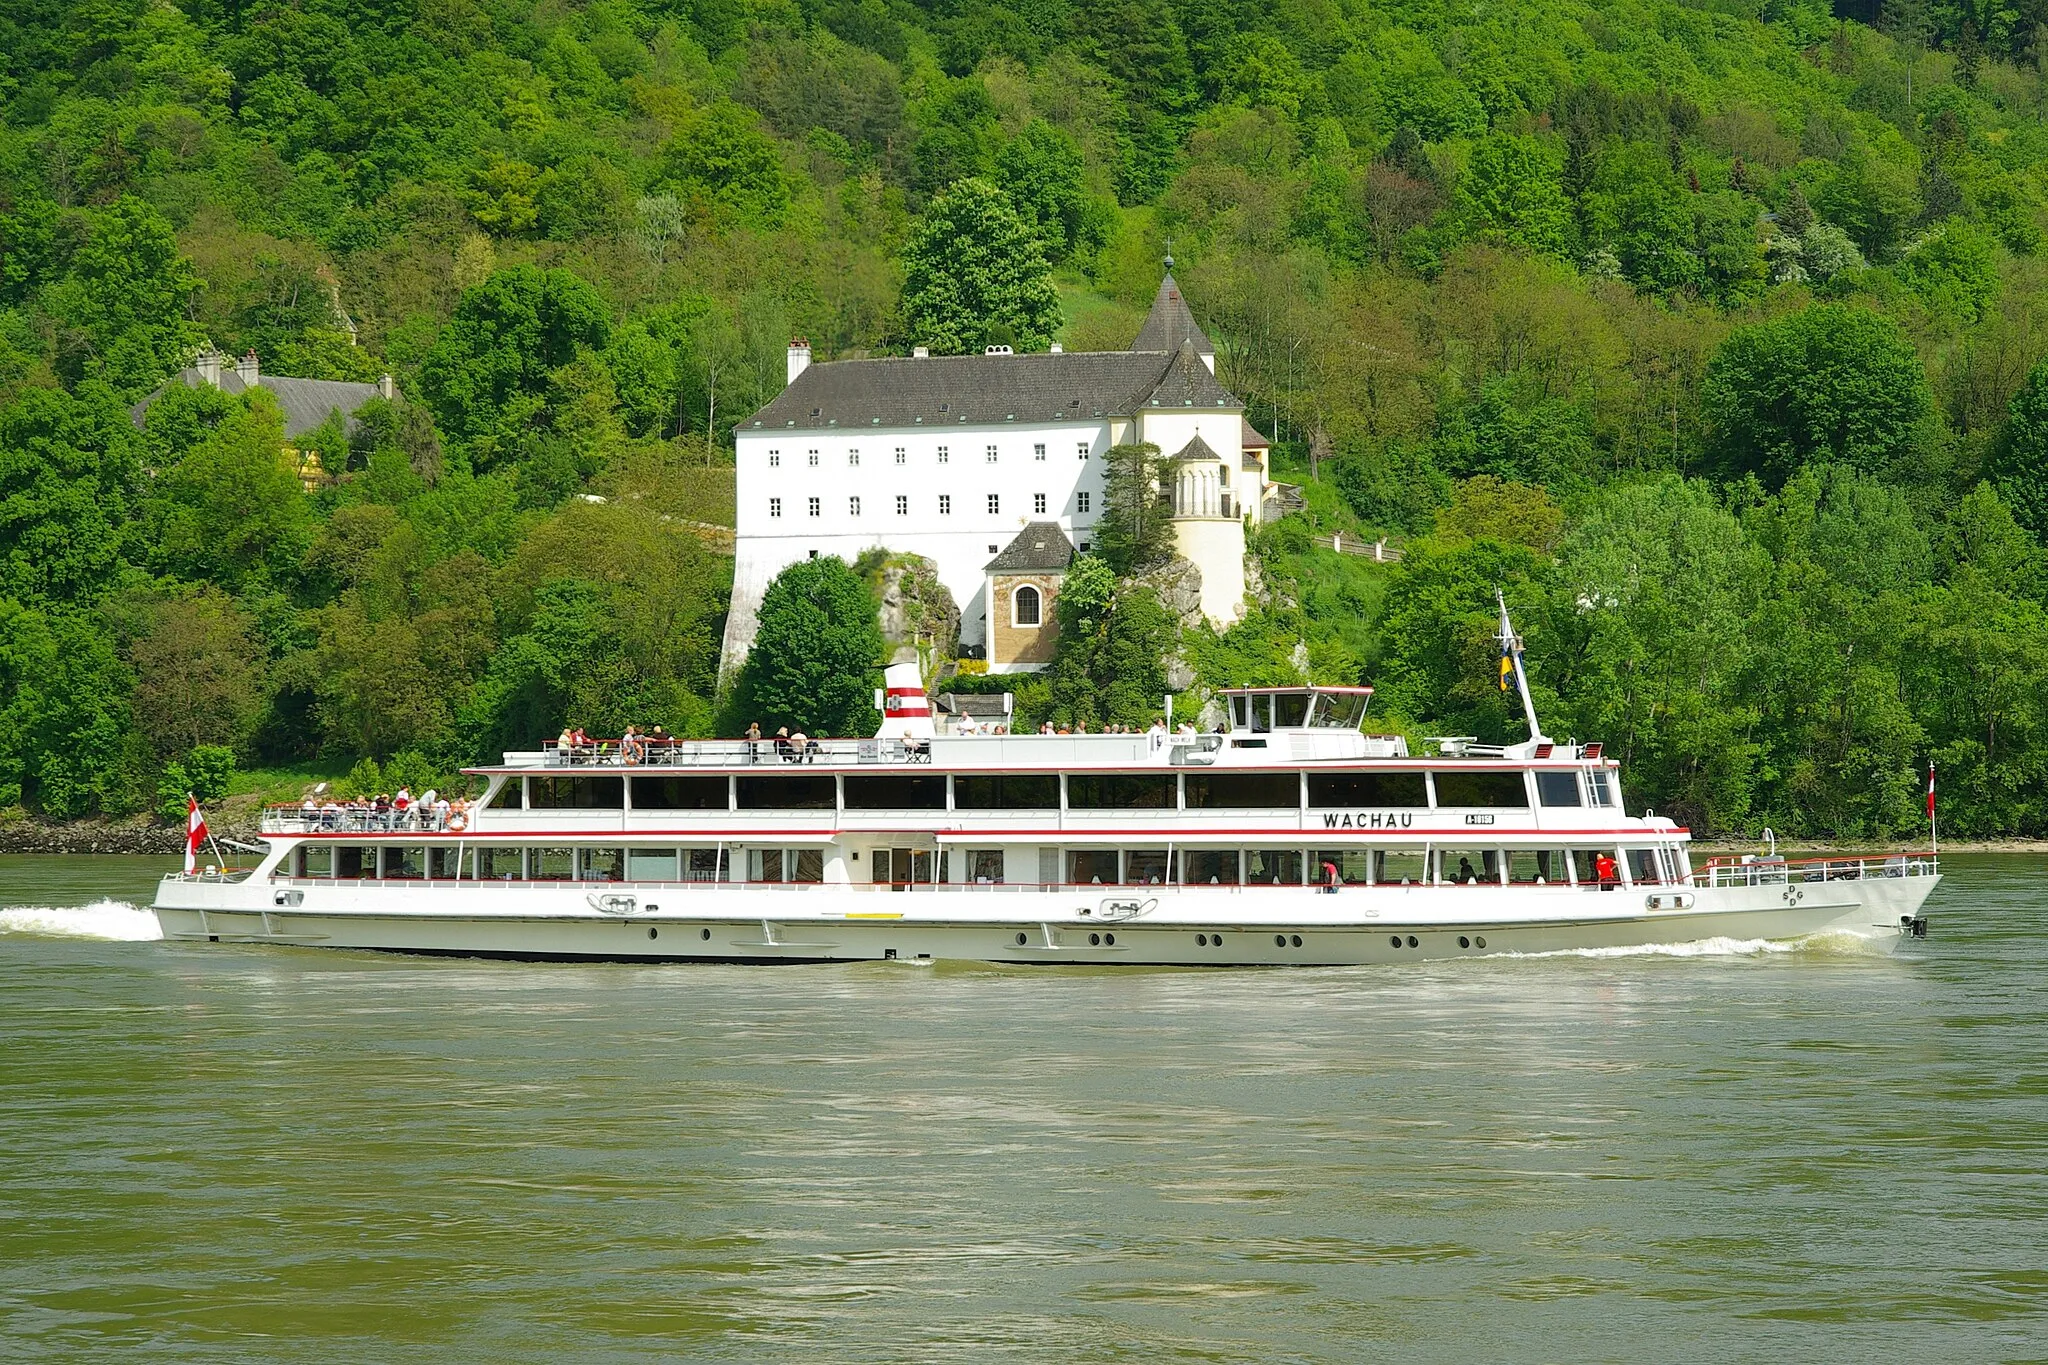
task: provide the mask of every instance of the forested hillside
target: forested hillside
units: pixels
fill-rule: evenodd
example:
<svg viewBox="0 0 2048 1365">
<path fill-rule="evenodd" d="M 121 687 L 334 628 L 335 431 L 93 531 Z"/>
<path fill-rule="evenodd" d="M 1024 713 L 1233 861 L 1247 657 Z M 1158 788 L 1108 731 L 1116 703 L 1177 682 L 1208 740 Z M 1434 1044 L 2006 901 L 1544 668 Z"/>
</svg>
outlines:
<svg viewBox="0 0 2048 1365">
<path fill-rule="evenodd" d="M 1496 584 L 1518 609 L 1552 732 L 1603 739 L 1630 765 L 1635 797 L 1708 828 L 1859 835 L 1910 831 L 1930 757 L 1956 833 L 2048 833 L 2048 580 L 2048 294 L 2043 5 L 1912 0 L 1841 19 L 1819 5 L 1513 0 L 1486 6 L 1341 0 L 593 0 L 15 0 L 0 10 L 0 804 L 57 816 L 149 810 L 187 787 L 224 788 L 227 764 L 399 781 L 578 724 L 713 727 L 733 423 L 778 391 L 792 333 L 829 358 L 934 347 L 1127 345 L 1170 248 L 1187 294 L 1309 508 L 1262 535 L 1257 609 L 1228 635 L 1174 634 L 1154 602 L 1112 602 L 1083 574 L 1069 645 L 1031 703 L 1099 720 L 1157 697 L 1163 647 L 1204 686 L 1298 677 L 1377 683 L 1388 726 L 1511 738 L 1487 643 Z M 399 397 L 289 443 L 273 399 L 174 387 L 137 431 L 128 412 L 206 342 L 278 376 L 396 381 Z M 1313 548 L 1333 531 L 1403 542 L 1395 567 Z"/>
</svg>

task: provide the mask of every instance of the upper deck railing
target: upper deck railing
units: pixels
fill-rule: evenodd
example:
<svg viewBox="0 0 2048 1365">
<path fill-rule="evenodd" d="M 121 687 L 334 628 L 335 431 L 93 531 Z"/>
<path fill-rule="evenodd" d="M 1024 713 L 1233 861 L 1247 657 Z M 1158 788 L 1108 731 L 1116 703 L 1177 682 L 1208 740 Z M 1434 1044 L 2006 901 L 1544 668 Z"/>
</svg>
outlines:
<svg viewBox="0 0 2048 1365">
<path fill-rule="evenodd" d="M 1917 852 L 1874 856 L 1831 857 L 1791 861 L 1778 857 L 1713 858 L 1693 871 L 1693 884 L 1700 887 L 1732 887 L 1803 884 L 1873 879 L 1934 876 L 1939 874 L 1938 858 L 1933 853 Z"/>
</svg>

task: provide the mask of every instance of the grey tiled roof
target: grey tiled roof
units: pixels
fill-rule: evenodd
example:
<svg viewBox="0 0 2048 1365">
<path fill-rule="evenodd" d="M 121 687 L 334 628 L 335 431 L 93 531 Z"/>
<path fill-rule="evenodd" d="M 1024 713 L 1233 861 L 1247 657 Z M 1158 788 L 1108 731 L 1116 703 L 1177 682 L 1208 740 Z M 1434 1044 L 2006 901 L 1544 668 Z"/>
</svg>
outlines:
<svg viewBox="0 0 2048 1365">
<path fill-rule="evenodd" d="M 1148 316 L 1131 347 L 1131 351 L 1177 352 L 1184 342 L 1191 342 L 1198 354 L 1213 355 L 1215 348 L 1196 322 L 1171 273 L 1164 276 Z"/>
<path fill-rule="evenodd" d="M 356 425 L 354 414 L 367 401 L 378 396 L 377 384 L 260 375 L 256 386 L 272 394 L 283 412 L 285 437 L 294 438 L 320 426 L 332 412 L 341 412 L 346 430 L 353 431 Z M 241 395 L 251 387 L 232 367 L 223 367 L 219 387 L 224 394 Z M 141 428 L 149 408 L 170 385 L 166 383 L 130 409 L 131 422 Z M 189 367 L 180 371 L 170 382 L 197 389 L 207 382 L 198 369 Z"/>
<path fill-rule="evenodd" d="M 812 364 L 743 429 L 798 429 L 972 425 L 1094 419 L 1131 414 L 1146 406 L 1240 407 L 1196 358 L 1200 378 L 1183 373 L 1182 357 L 1140 352 L 1078 352 L 1013 355 L 866 359 Z"/>
<path fill-rule="evenodd" d="M 1030 522 L 986 567 L 987 572 L 1036 572 L 1063 571 L 1071 565 L 1076 553 L 1074 546 L 1056 523 L 1048 521 Z"/>
<path fill-rule="evenodd" d="M 1216 453 L 1198 433 L 1178 452 L 1171 457 L 1177 461 L 1221 461 L 1222 457 Z"/>
<path fill-rule="evenodd" d="M 1245 449 L 1259 449 L 1270 448 L 1271 442 L 1254 428 L 1247 418 L 1241 417 L 1241 446 Z"/>
<path fill-rule="evenodd" d="M 1164 278 L 1150 314 L 1129 351 L 870 359 L 813 364 L 744 426 L 755 430 L 974 425 L 1129 416 L 1142 409 L 1177 407 L 1242 408 L 1240 401 L 1220 384 L 1202 357 L 1214 353 L 1170 274 Z"/>
</svg>

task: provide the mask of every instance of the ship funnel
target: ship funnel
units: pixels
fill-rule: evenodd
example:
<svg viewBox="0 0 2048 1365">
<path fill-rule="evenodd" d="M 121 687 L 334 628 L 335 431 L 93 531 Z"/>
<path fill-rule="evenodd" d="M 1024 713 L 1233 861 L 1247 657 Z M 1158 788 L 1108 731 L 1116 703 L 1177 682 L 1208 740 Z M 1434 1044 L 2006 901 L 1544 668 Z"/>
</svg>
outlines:
<svg viewBox="0 0 2048 1365">
<path fill-rule="evenodd" d="M 931 704 L 923 684 L 920 666 L 915 660 L 888 665 L 884 677 L 885 686 L 878 697 L 878 707 L 882 713 L 882 721 L 876 737 L 883 739 L 930 739 L 934 733 Z"/>
</svg>

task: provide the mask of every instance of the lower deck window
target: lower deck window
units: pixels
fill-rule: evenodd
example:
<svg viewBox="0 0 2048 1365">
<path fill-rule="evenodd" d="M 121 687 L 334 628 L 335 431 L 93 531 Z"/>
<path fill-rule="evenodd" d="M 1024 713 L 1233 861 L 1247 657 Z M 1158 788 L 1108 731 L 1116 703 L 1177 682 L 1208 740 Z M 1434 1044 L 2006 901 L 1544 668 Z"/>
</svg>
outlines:
<svg viewBox="0 0 2048 1365">
<path fill-rule="evenodd" d="M 376 876 L 375 848 L 358 845 L 343 845 L 335 848 L 335 876 L 339 879 L 359 879 Z"/>
<path fill-rule="evenodd" d="M 428 876 L 435 880 L 454 880 L 460 875 L 459 862 L 461 850 L 454 845 L 435 845 L 428 848 Z"/>
<path fill-rule="evenodd" d="M 1316 854 L 1312 880 L 1318 885 L 1364 885 L 1368 880 L 1371 858 L 1370 850 L 1359 848 L 1323 851 Z"/>
<path fill-rule="evenodd" d="M 1426 857 L 1421 850 L 1386 850 L 1374 853 L 1374 882 L 1380 885 L 1417 885 L 1427 881 Z"/>
<path fill-rule="evenodd" d="M 302 878 L 331 879 L 334 875 L 335 849 L 332 845 L 315 844 L 302 846 L 294 852 L 295 874 Z"/>
<path fill-rule="evenodd" d="M 1115 884 L 1119 879 L 1118 854 L 1113 850 L 1071 850 L 1068 855 L 1068 882 L 1075 884 Z"/>
<path fill-rule="evenodd" d="M 516 881 L 524 878 L 524 849 L 517 847 L 482 847 L 476 850 L 474 857 L 475 876 L 480 880 L 493 881 Z"/>
<path fill-rule="evenodd" d="M 968 881 L 978 884 L 1002 884 L 1005 880 L 1005 855 L 1002 849 L 977 849 L 967 851 Z"/>
<path fill-rule="evenodd" d="M 1499 885 L 1500 855 L 1496 849 L 1452 848 L 1439 850 L 1437 854 L 1439 883 L 1453 885 Z"/>
<path fill-rule="evenodd" d="M 1532 850 L 1516 849 L 1507 853 L 1509 882 L 1516 884 L 1564 884 L 1569 882 L 1568 858 L 1563 850 Z"/>
<path fill-rule="evenodd" d="M 1188 885 L 1235 885 L 1239 883 L 1240 861 L 1238 850 L 1199 850 L 1178 854 L 1180 881 Z"/>
<path fill-rule="evenodd" d="M 779 883 L 818 883 L 823 881 L 823 851 L 816 849 L 757 849 L 748 850 L 749 881 Z"/>
<path fill-rule="evenodd" d="M 1626 858 L 1630 878 L 1635 884 L 1660 885 L 1665 879 L 1657 849 L 1626 849 Z"/>
<path fill-rule="evenodd" d="M 538 847 L 528 850 L 529 865 L 528 878 L 537 881 L 573 881 L 575 874 L 575 849 L 565 847 Z"/>
<path fill-rule="evenodd" d="M 579 874 L 581 881 L 618 882 L 625 880 L 625 853 L 623 849 L 611 847 L 599 848 L 587 848 L 579 850 Z"/>
<path fill-rule="evenodd" d="M 1304 878 L 1304 861 L 1302 852 L 1297 849 L 1259 849 L 1247 851 L 1246 880 L 1249 884 L 1302 886 Z"/>
<path fill-rule="evenodd" d="M 627 879 L 634 882 L 672 882 L 677 880 L 678 858 L 676 850 L 667 848 L 655 849 L 634 848 L 627 852 Z"/>
<path fill-rule="evenodd" d="M 1124 882 L 1135 885 L 1158 885 L 1167 882 L 1169 857 L 1165 849 L 1146 850 L 1129 850 L 1124 852 Z"/>
</svg>

